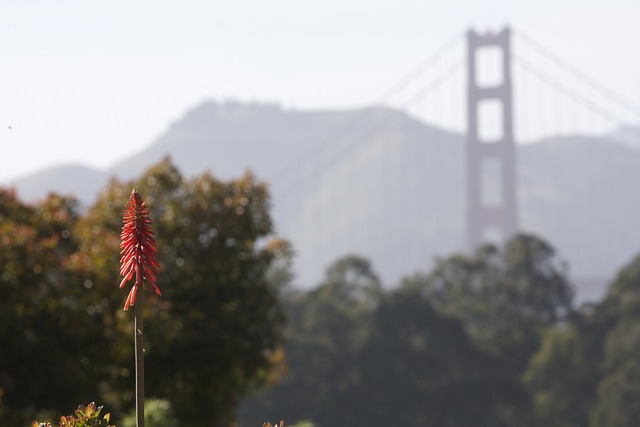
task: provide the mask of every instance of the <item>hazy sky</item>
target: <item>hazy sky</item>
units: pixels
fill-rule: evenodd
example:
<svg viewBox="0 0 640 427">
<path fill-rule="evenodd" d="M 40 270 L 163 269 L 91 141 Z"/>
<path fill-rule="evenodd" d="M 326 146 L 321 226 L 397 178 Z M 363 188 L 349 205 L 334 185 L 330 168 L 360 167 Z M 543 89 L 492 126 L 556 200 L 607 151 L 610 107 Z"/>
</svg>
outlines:
<svg viewBox="0 0 640 427">
<path fill-rule="evenodd" d="M 445 0 L 238 0 L 225 2 L 208 0 L 137 0 L 71 1 L 29 0 L 1 2 L 0 14 L 0 181 L 45 167 L 70 162 L 104 168 L 149 144 L 187 110 L 205 99 L 274 102 L 289 108 L 348 108 L 373 104 L 386 90 L 452 38 L 472 27 L 482 30 L 498 29 L 507 24 L 528 34 L 588 74 L 636 104 L 640 104 L 640 1 L 634 0 Z"/>
</svg>

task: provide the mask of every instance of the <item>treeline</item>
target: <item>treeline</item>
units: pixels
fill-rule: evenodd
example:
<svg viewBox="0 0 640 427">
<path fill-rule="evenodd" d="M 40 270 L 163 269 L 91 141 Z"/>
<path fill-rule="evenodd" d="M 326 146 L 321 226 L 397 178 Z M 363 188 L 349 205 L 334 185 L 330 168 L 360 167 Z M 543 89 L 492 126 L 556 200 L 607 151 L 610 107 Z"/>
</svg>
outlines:
<svg viewBox="0 0 640 427">
<path fill-rule="evenodd" d="M 135 182 L 112 181 L 89 210 L 83 213 L 74 199 L 54 194 L 35 204 L 22 203 L 10 189 L 0 189 L 0 426 L 28 426 L 34 420 L 55 422 L 81 404 L 94 401 L 111 413 L 113 425 L 124 426 L 122 421 L 134 404 L 133 311 L 122 311 L 128 290 L 119 290 L 120 236 L 123 210 L 134 186 L 149 205 L 162 268 L 158 282 L 163 294 L 161 298 L 148 289 L 145 296 L 145 386 L 147 398 L 161 399 L 162 405 L 149 405 L 149 411 L 160 406 L 183 426 L 232 426 L 238 400 L 252 390 L 270 382 L 274 369 L 282 364 L 281 341 L 284 318 L 277 291 L 268 281 L 269 271 L 289 257 L 287 243 L 273 239 L 267 187 L 249 174 L 230 181 L 219 181 L 208 173 L 186 180 L 167 159 L 149 169 Z"/>
<path fill-rule="evenodd" d="M 550 245 L 533 235 L 518 235 L 502 247 L 484 246 L 471 256 L 455 255 L 438 261 L 431 273 L 407 278 L 397 289 L 384 290 L 368 260 L 355 256 L 344 257 L 328 268 L 323 284 L 310 291 L 287 289 L 282 298 L 288 318 L 285 349 L 288 371 L 274 387 L 244 402 L 239 413 L 242 427 L 257 425 L 266 415 L 272 420 L 282 416 L 293 423 L 308 419 L 315 426 L 383 426 L 458 427 L 462 426 L 521 427 L 628 427 L 640 425 L 640 260 L 636 259 L 614 279 L 601 303 L 576 308 L 572 305 L 573 293 L 566 266 Z"/>
<path fill-rule="evenodd" d="M 127 292 L 119 289 L 119 247 L 122 211 L 134 186 L 149 204 L 162 267 L 158 282 L 163 298 L 147 293 L 145 308 L 145 393 L 180 426 L 235 426 L 250 427 L 285 418 L 287 426 L 308 419 L 318 426 L 363 426 L 620 427 L 640 424 L 640 257 L 619 273 L 601 303 L 578 308 L 572 305 L 573 294 L 566 266 L 550 245 L 532 235 L 518 235 L 503 247 L 485 246 L 472 255 L 457 255 L 439 260 L 432 272 L 407 278 L 394 289 L 384 288 L 367 260 L 350 255 L 329 266 L 323 283 L 309 291 L 289 288 L 291 251 L 286 242 L 274 238 L 266 185 L 249 174 L 224 182 L 207 173 L 186 179 L 167 158 L 132 182 L 112 181 L 88 210 L 81 210 L 74 199 L 54 194 L 35 204 L 23 203 L 10 189 L 0 189 L 0 425 L 19 426 L 58 418 L 82 403 L 94 401 L 104 406 L 118 426 L 133 406 L 134 375 L 132 313 L 121 310 Z"/>
</svg>

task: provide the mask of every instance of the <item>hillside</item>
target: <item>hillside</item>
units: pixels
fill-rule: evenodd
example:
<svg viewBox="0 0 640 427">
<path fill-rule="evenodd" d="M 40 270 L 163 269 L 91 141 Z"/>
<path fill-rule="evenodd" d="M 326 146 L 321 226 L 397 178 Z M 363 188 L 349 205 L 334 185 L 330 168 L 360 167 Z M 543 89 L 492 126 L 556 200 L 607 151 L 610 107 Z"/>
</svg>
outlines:
<svg viewBox="0 0 640 427">
<path fill-rule="evenodd" d="M 81 165 L 73 164 L 50 167 L 27 176 L 21 177 L 12 181 L 10 184 L 16 188 L 20 197 L 25 200 L 33 201 L 44 198 L 46 194 L 52 191 L 60 193 L 72 195 L 87 204 L 94 200 L 98 192 L 108 181 L 110 175 L 106 172 Z"/>
<path fill-rule="evenodd" d="M 272 186 L 274 216 L 278 232 L 292 240 L 296 251 L 296 282 L 303 287 L 318 283 L 326 266 L 340 256 L 354 251 L 370 258 L 386 284 L 395 284 L 402 276 L 429 269 L 435 256 L 443 256 L 463 249 L 464 171 L 463 137 L 422 123 L 399 111 L 383 108 L 342 111 L 310 111 L 286 110 L 276 105 L 207 102 L 186 113 L 144 150 L 114 165 L 106 172 L 75 166 L 62 166 L 14 181 L 20 195 L 28 199 L 41 197 L 49 190 L 75 194 L 88 204 L 111 175 L 126 179 L 142 174 L 145 168 L 168 154 L 186 176 L 208 170 L 224 178 L 238 176 L 248 167 Z M 640 153 L 626 144 L 600 139 L 575 136 L 554 138 L 518 147 L 518 192 L 521 230 L 537 233 L 551 241 L 568 261 L 575 278 L 601 280 L 590 292 L 594 297 L 602 292 L 602 279 L 608 278 L 640 248 L 640 205 L 636 187 L 640 179 Z"/>
<path fill-rule="evenodd" d="M 137 176 L 151 163 L 158 161 L 168 153 L 179 168 L 188 174 L 209 170 L 218 176 L 229 178 L 239 174 L 249 167 L 258 175 L 266 178 L 272 176 L 286 165 L 302 155 L 314 145 L 322 142 L 336 129 L 354 119 L 360 111 L 312 111 L 284 110 L 277 105 L 265 104 L 250 104 L 205 102 L 188 112 L 146 149 L 114 165 L 107 173 L 123 178 L 131 178 Z"/>
<path fill-rule="evenodd" d="M 640 180 L 640 153 L 629 146 L 609 140 L 579 136 L 550 138 L 535 144 L 521 146 L 518 151 L 519 161 L 519 181 L 520 221 L 523 229 L 532 231 L 551 241 L 561 254 L 569 260 L 573 276 L 580 280 L 591 278 L 612 278 L 619 267 L 628 262 L 640 249 L 640 198 L 637 193 Z"/>
</svg>

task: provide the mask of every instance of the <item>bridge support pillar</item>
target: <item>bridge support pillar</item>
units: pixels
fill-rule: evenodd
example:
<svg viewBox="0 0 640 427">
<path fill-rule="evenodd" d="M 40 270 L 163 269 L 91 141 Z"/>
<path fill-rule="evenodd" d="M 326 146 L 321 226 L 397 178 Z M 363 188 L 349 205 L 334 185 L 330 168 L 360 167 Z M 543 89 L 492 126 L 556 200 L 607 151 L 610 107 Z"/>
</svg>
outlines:
<svg viewBox="0 0 640 427">
<path fill-rule="evenodd" d="M 466 234 L 468 251 L 472 251 L 483 243 L 503 243 L 517 232 L 516 170 L 513 125 L 510 48 L 510 30 L 506 28 L 498 34 L 479 34 L 471 30 L 467 33 L 468 49 L 468 65 L 466 163 Z M 501 75 L 501 79 L 493 79 L 488 85 L 482 81 L 482 72 L 486 72 L 489 68 Z M 493 63 L 481 62 L 485 55 L 487 60 L 492 59 Z"/>
</svg>

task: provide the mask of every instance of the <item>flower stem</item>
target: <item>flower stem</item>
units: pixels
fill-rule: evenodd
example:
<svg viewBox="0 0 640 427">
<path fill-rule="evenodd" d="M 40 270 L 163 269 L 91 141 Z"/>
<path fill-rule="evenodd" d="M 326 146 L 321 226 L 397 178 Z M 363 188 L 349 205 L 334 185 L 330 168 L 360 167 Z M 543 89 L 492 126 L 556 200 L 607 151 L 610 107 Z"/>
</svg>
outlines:
<svg viewBox="0 0 640 427">
<path fill-rule="evenodd" d="M 140 295 L 135 304 L 135 319 L 134 323 L 135 343 L 135 360 L 136 382 L 136 427 L 144 427 L 144 358 L 143 335 L 143 320 L 142 315 L 144 298 Z M 143 293 L 143 288 L 141 285 L 138 292 Z"/>
</svg>

